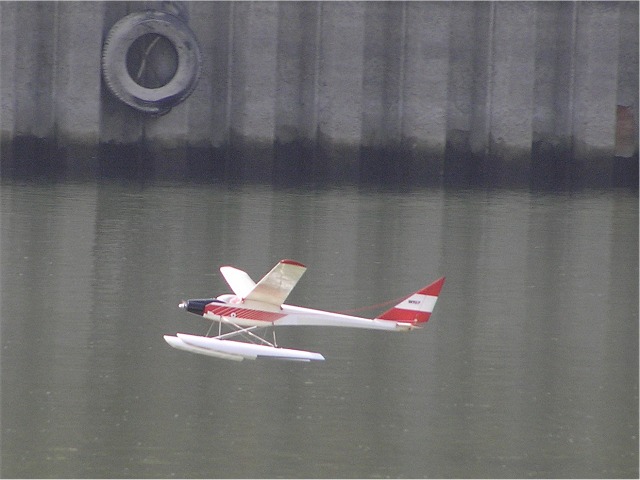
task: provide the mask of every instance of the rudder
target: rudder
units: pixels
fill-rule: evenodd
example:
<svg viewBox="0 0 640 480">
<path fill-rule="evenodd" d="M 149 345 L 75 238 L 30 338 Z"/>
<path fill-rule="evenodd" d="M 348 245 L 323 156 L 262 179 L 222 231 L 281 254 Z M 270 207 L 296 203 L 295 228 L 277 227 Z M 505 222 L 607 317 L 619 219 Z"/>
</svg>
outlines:
<svg viewBox="0 0 640 480">
<path fill-rule="evenodd" d="M 415 324 L 426 323 L 430 317 L 446 278 L 442 277 L 411 295 L 401 302 L 389 310 L 388 310 L 375 319 Z"/>
</svg>

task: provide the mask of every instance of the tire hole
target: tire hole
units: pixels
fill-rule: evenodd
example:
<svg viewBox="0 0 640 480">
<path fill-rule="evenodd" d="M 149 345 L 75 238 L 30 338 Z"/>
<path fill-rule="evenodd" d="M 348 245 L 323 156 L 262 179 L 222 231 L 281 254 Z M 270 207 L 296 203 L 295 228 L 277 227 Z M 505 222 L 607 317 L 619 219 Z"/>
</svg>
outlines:
<svg viewBox="0 0 640 480">
<path fill-rule="evenodd" d="M 174 77 L 178 68 L 178 54 L 174 46 L 170 40 L 163 36 L 156 33 L 149 33 L 141 36 L 134 41 L 129 48 L 126 55 L 126 67 L 131 79 L 139 85 L 145 88 L 154 89 L 160 88 L 168 84 Z"/>
</svg>

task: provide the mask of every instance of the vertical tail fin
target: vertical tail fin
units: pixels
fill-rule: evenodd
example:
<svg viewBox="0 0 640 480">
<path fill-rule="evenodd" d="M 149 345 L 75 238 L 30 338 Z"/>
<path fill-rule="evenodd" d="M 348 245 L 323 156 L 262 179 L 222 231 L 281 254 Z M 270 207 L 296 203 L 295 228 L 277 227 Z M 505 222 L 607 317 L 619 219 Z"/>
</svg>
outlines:
<svg viewBox="0 0 640 480">
<path fill-rule="evenodd" d="M 411 295 L 394 307 L 380 315 L 375 319 L 415 324 L 426 323 L 430 317 L 445 281 L 445 276 L 441 278 Z"/>
</svg>

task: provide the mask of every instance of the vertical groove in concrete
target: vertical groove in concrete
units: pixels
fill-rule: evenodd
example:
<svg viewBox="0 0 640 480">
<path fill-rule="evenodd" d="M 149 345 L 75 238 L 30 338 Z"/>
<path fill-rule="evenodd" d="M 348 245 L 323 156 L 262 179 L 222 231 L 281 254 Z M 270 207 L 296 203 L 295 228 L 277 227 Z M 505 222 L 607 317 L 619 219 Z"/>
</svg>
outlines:
<svg viewBox="0 0 640 480">
<path fill-rule="evenodd" d="M 639 62 L 638 34 L 639 22 L 639 2 L 624 2 L 620 4 L 620 19 L 619 38 L 620 44 L 618 62 L 618 86 L 617 103 L 620 105 L 636 107 L 634 109 L 637 116 L 638 113 L 638 98 L 639 78 L 638 74 Z"/>
<path fill-rule="evenodd" d="M 233 71 L 233 58 L 234 52 L 233 48 L 234 26 L 235 5 L 234 2 L 229 2 L 229 10 L 227 14 L 227 22 L 226 51 L 227 55 L 220 60 L 220 65 L 224 64 L 223 68 L 225 85 L 226 85 L 224 101 L 225 109 L 224 125 L 226 144 L 228 145 L 231 140 L 231 125 L 232 111 L 231 107 L 232 97 L 232 80 L 231 75 Z"/>
<path fill-rule="evenodd" d="M 577 160 L 590 163 L 603 156 L 610 157 L 613 153 L 613 139 L 615 135 L 615 113 L 618 69 L 614 59 L 618 59 L 619 43 L 619 34 L 618 30 L 620 22 L 619 4 L 615 2 L 586 2 L 578 4 L 577 27 L 575 85 L 575 102 L 573 115 L 574 137 L 574 154 Z"/>
<path fill-rule="evenodd" d="M 364 48 L 364 24 L 365 4 L 358 2 L 336 2 L 323 5 L 321 25 L 321 49 L 319 69 L 318 110 L 318 128 L 321 136 L 319 140 L 323 145 L 340 147 L 360 145 L 362 128 L 362 89 L 364 62 L 363 56 Z"/>
<path fill-rule="evenodd" d="M 315 96 L 317 48 L 317 31 L 318 26 L 317 7 L 315 3 L 297 2 L 279 2 L 277 68 L 276 111 L 275 140 L 284 144 L 300 140 L 314 141 L 316 136 L 316 126 L 314 121 L 317 117 Z"/>
<path fill-rule="evenodd" d="M 272 141 L 275 129 L 276 62 L 278 21 L 278 4 L 274 2 L 242 2 L 234 5 L 233 28 L 233 64 L 231 74 L 232 78 L 231 85 L 232 90 L 231 109 L 231 128 L 241 138 L 252 139 L 258 142 L 268 143 Z"/>
<path fill-rule="evenodd" d="M 402 139 L 401 96 L 405 87 L 401 83 L 404 77 L 401 73 L 405 55 L 404 46 L 406 27 L 403 21 L 406 4 L 389 2 L 366 2 L 364 14 L 364 27 L 361 130 L 359 167 L 363 179 L 371 178 L 389 180 L 395 182 L 405 174 L 401 173 L 409 159 L 399 151 Z M 389 174 L 391 164 L 395 167 L 398 177 Z"/>
<path fill-rule="evenodd" d="M 629 125 L 623 126 L 618 118 L 618 125 L 616 139 L 622 141 L 621 145 L 616 144 L 616 155 L 623 157 L 631 157 L 638 149 L 638 122 L 639 106 L 638 101 L 639 79 L 639 51 L 638 44 L 639 2 L 625 2 L 620 5 L 620 40 L 618 66 L 617 105 L 629 113 Z M 619 130 L 625 128 L 626 132 Z"/>
<path fill-rule="evenodd" d="M 531 149 L 532 131 L 535 49 L 536 8 L 537 2 L 496 2 L 495 6 L 493 42 L 489 63 L 492 67 L 489 96 L 490 101 L 489 118 L 490 152 L 501 164 L 497 168 L 515 171 L 528 175 L 530 157 L 527 153 Z"/>
<path fill-rule="evenodd" d="M 257 178 L 266 178 L 272 170 L 273 141 L 275 132 L 277 77 L 278 2 L 240 2 L 233 5 L 232 26 L 232 64 L 230 74 L 230 145 L 234 152 L 230 161 L 240 174 Z"/>
<path fill-rule="evenodd" d="M 15 83 L 16 71 L 16 37 L 18 28 L 16 19 L 17 9 L 17 4 L 14 2 L 0 2 L 0 60 L 1 64 L 0 73 L 0 128 L 1 136 L 0 141 L 4 145 L 10 141 L 15 131 L 15 124 L 16 108 L 15 101 L 16 97 L 15 93 L 16 89 Z"/>
<path fill-rule="evenodd" d="M 459 177 L 465 175 L 472 164 L 470 142 L 472 123 L 474 92 L 474 86 L 477 80 L 474 69 L 475 5 L 471 2 L 461 2 L 451 8 L 450 27 L 448 34 L 449 39 L 448 62 L 449 74 L 447 80 L 446 144 L 445 175 Z"/>
<path fill-rule="evenodd" d="M 365 5 L 364 28 L 364 55 L 362 90 L 362 132 L 361 145 L 367 147 L 377 147 L 389 144 L 399 144 L 401 134 L 399 109 L 400 99 L 400 61 L 402 57 L 402 9 L 403 3 L 370 2 Z"/>
<path fill-rule="evenodd" d="M 51 139 L 55 137 L 54 125 L 53 96 L 53 77 L 55 58 L 55 17 L 56 2 L 17 2 L 16 23 L 20 31 L 31 32 L 28 36 L 17 32 L 16 38 L 15 103 L 16 107 L 15 116 L 15 135 Z"/>
<path fill-rule="evenodd" d="M 86 51 L 101 52 L 101 38 L 94 33 L 102 31 L 105 5 L 99 2 L 82 2 L 78 4 L 67 2 L 56 2 L 56 33 L 54 41 L 55 57 L 52 97 L 56 132 L 56 145 L 59 151 L 57 156 L 65 162 L 66 168 L 78 173 L 94 174 L 97 170 L 97 161 L 96 152 L 99 141 L 101 124 L 100 103 L 101 74 L 100 55 L 87 55 Z"/>
<path fill-rule="evenodd" d="M 473 75 L 474 80 L 473 84 L 471 121 L 469 143 L 471 153 L 479 159 L 489 153 L 489 139 L 491 111 L 491 97 L 490 92 L 492 73 L 493 29 L 495 4 L 491 2 L 473 2 L 474 16 L 473 20 L 474 34 L 472 41 Z"/>
<path fill-rule="evenodd" d="M 228 12 L 228 4 L 221 3 L 211 6 L 204 2 L 187 2 L 190 16 L 189 26 L 194 32 L 198 31 L 198 39 L 203 58 L 215 59 L 215 63 L 211 61 L 203 62 L 201 75 L 197 85 L 190 97 L 186 137 L 188 144 L 197 147 L 209 147 L 214 144 L 220 144 L 224 134 L 224 126 L 220 124 L 220 129 L 213 128 L 216 118 L 225 118 L 225 103 L 220 101 L 226 97 L 225 84 L 221 76 L 220 68 L 214 69 L 214 65 L 225 65 L 219 60 L 226 57 L 226 29 L 220 28 L 227 24 L 224 14 L 221 9 L 212 7 L 222 7 Z"/>
<path fill-rule="evenodd" d="M 432 173 L 441 174 L 446 144 L 450 63 L 449 58 L 452 3 L 446 2 L 424 3 L 420 2 L 408 2 L 406 8 L 406 57 L 404 62 L 403 109 L 403 136 L 408 147 L 419 151 L 427 157 L 419 158 L 417 167 L 422 167 L 429 163 L 433 163 Z"/>
<path fill-rule="evenodd" d="M 559 82 L 559 87 L 560 93 L 557 99 L 560 101 L 564 93 L 565 102 L 567 107 L 565 113 L 557 112 L 560 121 L 556 120 L 557 125 L 556 130 L 562 135 L 566 135 L 570 150 L 573 151 L 574 133 L 575 92 L 576 84 L 575 80 L 576 70 L 576 62 L 578 14 L 579 5 L 576 1 L 570 4 L 568 15 L 565 13 L 562 18 L 568 18 L 570 28 L 567 29 L 568 36 L 560 36 L 561 41 L 563 38 L 565 47 L 564 53 L 558 63 L 558 68 L 560 79 L 564 74 L 568 80 L 566 81 L 567 90 L 563 90 L 564 82 Z"/>
<path fill-rule="evenodd" d="M 274 153 L 278 178 L 303 177 L 313 177 L 317 174 L 319 166 L 317 160 L 316 150 L 318 126 L 318 90 L 321 4 L 316 2 L 278 2 L 277 73 L 275 99 L 275 116 Z"/>
<path fill-rule="evenodd" d="M 407 2 L 402 2 L 400 17 L 400 32 L 399 73 L 398 72 L 399 78 L 397 87 L 398 91 L 398 108 L 399 126 L 398 124 L 400 138 L 402 142 L 405 142 L 407 126 L 405 122 L 405 105 L 406 83 L 407 41 L 408 31 L 407 33 L 408 23 L 407 15 L 408 7 Z"/>
<path fill-rule="evenodd" d="M 563 178 L 566 174 L 571 146 L 571 135 L 569 119 L 573 101 L 572 72 L 573 68 L 571 52 L 575 43 L 575 28 L 571 28 L 573 21 L 575 4 L 567 2 L 538 2 L 535 26 L 535 65 L 533 99 L 532 124 L 531 169 L 538 179 Z"/>
<path fill-rule="evenodd" d="M 56 42 L 55 88 L 55 119 L 58 130 L 59 141 L 64 139 L 66 144 L 73 140 L 95 145 L 99 137 L 100 123 L 100 109 L 99 96 L 95 94 L 100 90 L 100 55 L 86 55 L 85 51 L 101 52 L 101 38 L 93 32 L 102 31 L 104 4 L 97 2 L 82 2 L 78 4 L 57 2 L 59 24 Z"/>
<path fill-rule="evenodd" d="M 539 2 L 537 6 L 535 53 L 535 74 L 534 97 L 534 108 L 532 126 L 534 142 L 542 138 L 550 138 L 555 133 L 556 84 L 557 60 L 560 55 L 559 48 L 560 44 L 559 39 L 558 21 L 560 17 L 560 9 L 562 5 L 554 2 Z"/>
</svg>

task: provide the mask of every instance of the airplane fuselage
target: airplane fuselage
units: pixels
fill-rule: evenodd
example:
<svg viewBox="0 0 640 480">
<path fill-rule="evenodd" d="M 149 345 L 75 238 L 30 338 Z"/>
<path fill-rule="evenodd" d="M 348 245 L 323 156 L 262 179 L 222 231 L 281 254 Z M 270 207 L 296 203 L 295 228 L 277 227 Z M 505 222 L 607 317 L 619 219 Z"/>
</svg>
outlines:
<svg viewBox="0 0 640 480">
<path fill-rule="evenodd" d="M 211 321 L 234 324 L 243 327 L 257 326 L 261 327 L 276 326 L 326 326 L 376 329 L 390 331 L 405 331 L 416 327 L 413 323 L 406 322 L 399 322 L 375 319 L 370 319 L 302 307 L 284 304 L 279 307 L 271 304 L 253 301 L 244 301 L 233 295 L 222 295 L 214 299 L 194 299 L 181 303 L 180 307 L 192 313 L 202 316 Z"/>
</svg>

